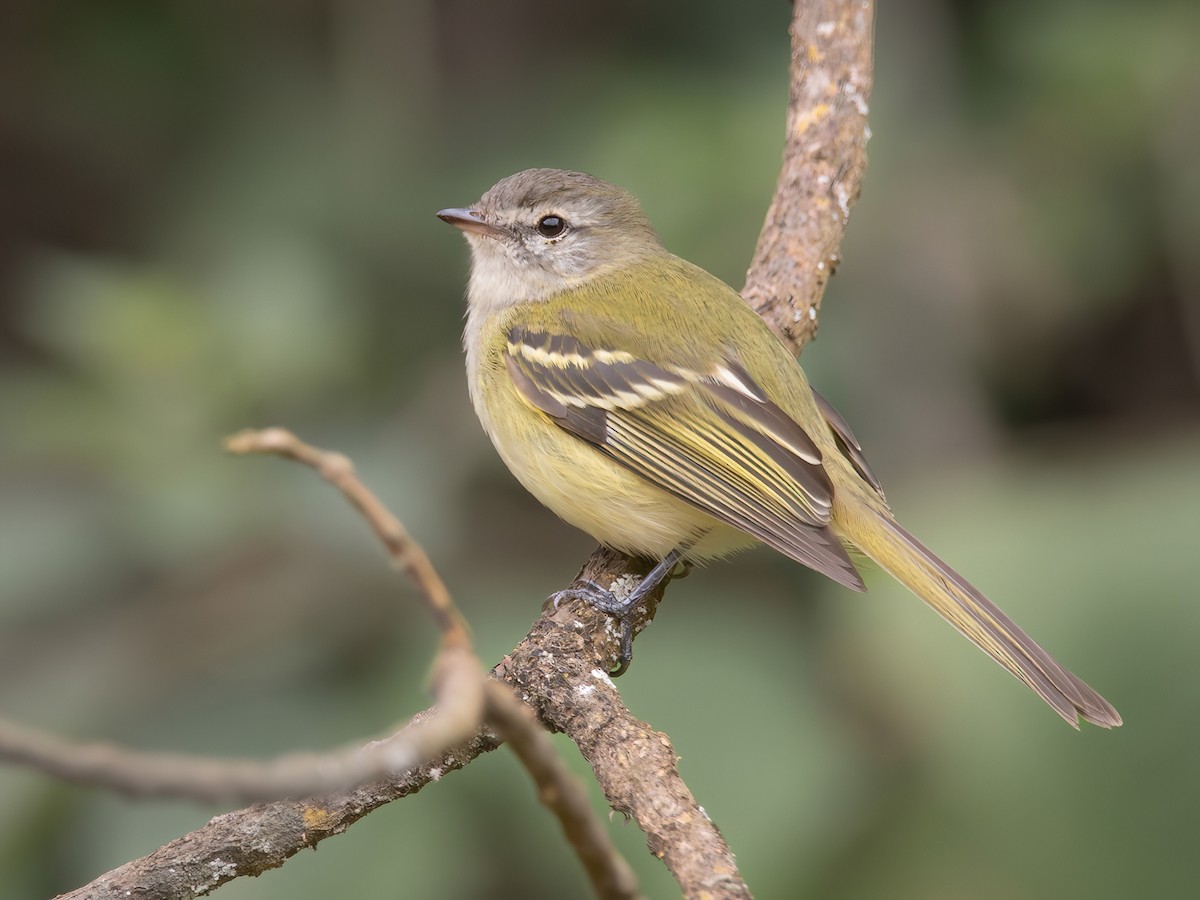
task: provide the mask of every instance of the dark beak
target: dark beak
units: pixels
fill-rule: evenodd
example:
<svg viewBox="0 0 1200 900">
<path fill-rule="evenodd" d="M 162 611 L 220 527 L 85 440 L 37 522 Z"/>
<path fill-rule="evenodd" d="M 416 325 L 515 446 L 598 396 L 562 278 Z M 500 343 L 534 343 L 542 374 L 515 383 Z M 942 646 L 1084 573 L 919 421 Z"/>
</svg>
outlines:
<svg viewBox="0 0 1200 900">
<path fill-rule="evenodd" d="M 436 214 L 441 220 L 465 232 L 473 233 L 491 237 L 496 237 L 502 234 L 500 230 L 485 221 L 481 214 L 471 209 L 449 208 L 440 210 Z"/>
</svg>

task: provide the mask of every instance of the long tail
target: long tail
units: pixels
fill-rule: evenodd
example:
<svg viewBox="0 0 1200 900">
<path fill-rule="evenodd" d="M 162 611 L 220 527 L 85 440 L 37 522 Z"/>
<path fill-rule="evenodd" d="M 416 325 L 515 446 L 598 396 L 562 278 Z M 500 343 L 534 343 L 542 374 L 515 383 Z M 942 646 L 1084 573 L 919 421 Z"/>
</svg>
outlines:
<svg viewBox="0 0 1200 900">
<path fill-rule="evenodd" d="M 1122 719 L 1113 706 L 1080 679 L 1060 665 L 989 600 L 884 512 L 859 508 L 849 512 L 838 531 L 936 611 L 956 629 L 1033 690 L 1071 725 L 1078 728 L 1078 718 L 1106 728 L 1122 725 Z"/>
</svg>

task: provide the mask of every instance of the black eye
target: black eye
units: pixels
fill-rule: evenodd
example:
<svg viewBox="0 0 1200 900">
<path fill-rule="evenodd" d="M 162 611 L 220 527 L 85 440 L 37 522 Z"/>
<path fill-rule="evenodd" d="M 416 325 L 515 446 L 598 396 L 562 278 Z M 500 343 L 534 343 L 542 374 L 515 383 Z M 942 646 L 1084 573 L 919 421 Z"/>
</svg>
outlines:
<svg viewBox="0 0 1200 900">
<path fill-rule="evenodd" d="M 548 215 L 541 218 L 537 224 L 537 229 L 541 235 L 547 238 L 554 238 L 560 236 L 565 230 L 567 226 L 566 222 L 561 217 L 553 215 Z"/>
</svg>

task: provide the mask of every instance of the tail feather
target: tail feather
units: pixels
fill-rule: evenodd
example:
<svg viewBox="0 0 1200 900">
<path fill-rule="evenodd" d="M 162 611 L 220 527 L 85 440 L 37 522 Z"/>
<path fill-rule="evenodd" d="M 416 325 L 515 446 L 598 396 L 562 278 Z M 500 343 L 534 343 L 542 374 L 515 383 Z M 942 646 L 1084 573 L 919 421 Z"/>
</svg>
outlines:
<svg viewBox="0 0 1200 900">
<path fill-rule="evenodd" d="M 858 527 L 846 536 L 862 551 L 923 600 L 959 631 L 1034 691 L 1071 725 L 1078 728 L 1078 718 L 1106 728 L 1122 725 L 1122 719 L 1112 705 L 1080 679 L 1060 665 L 997 607 L 919 541 L 886 514 L 872 513 L 857 521 L 882 527 Z"/>
</svg>

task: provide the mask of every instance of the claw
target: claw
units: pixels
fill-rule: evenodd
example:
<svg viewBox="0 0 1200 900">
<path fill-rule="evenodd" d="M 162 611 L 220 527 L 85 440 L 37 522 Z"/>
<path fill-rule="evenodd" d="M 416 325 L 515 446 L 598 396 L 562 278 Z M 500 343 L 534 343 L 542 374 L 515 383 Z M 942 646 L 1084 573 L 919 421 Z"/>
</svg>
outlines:
<svg viewBox="0 0 1200 900">
<path fill-rule="evenodd" d="M 632 649 L 634 620 L 646 598 L 660 583 L 671 578 L 676 566 L 683 566 L 685 575 L 691 565 L 681 559 L 681 550 L 674 550 L 655 566 L 637 586 L 624 598 L 620 599 L 611 591 L 589 580 L 578 580 L 570 587 L 552 594 L 543 605 L 543 609 L 550 607 L 557 610 L 564 601 L 581 600 L 616 619 L 620 627 L 619 647 L 617 667 L 609 673 L 610 677 L 618 677 L 627 671 L 632 660 Z"/>
</svg>

